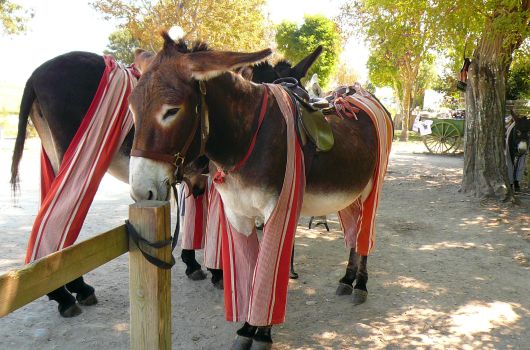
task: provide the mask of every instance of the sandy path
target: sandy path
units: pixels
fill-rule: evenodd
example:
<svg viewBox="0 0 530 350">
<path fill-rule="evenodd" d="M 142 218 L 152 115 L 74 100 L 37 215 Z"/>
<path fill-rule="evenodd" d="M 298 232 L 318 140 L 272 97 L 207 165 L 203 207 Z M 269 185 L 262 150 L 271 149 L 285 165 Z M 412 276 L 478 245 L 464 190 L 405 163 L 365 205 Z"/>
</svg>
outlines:
<svg viewBox="0 0 530 350">
<path fill-rule="evenodd" d="M 512 208 L 491 202 L 481 202 L 458 193 L 458 184 L 461 176 L 462 158 L 453 156 L 434 156 L 423 154 L 423 145 L 397 143 L 394 148 L 378 217 L 377 249 L 369 258 L 369 300 L 363 305 L 354 307 L 349 297 L 334 296 L 335 286 L 345 267 L 347 255 L 336 218 L 331 217 L 332 232 L 328 233 L 320 229 L 306 230 L 307 218 L 301 220 L 297 237 L 297 269 L 301 277 L 290 284 L 287 322 L 273 331 L 277 349 L 518 349 L 528 349 L 530 342 L 530 225 L 528 195 L 524 207 Z M 0 319 L 0 349 L 128 349 L 128 278 L 126 255 L 88 274 L 87 279 L 96 286 L 100 304 L 85 309 L 82 315 L 71 320 L 59 317 L 55 304 L 44 297 Z M 172 271 L 173 305 L 173 349 L 227 349 L 238 326 L 226 323 L 223 316 L 222 292 L 213 289 L 208 281 L 190 282 L 184 276 L 183 264 L 179 263 Z M 0 273 L 19 266 L 23 259 L 28 236 L 37 207 L 38 191 L 38 143 L 30 141 L 22 163 L 22 194 L 17 207 L 13 207 L 7 181 L 13 141 L 2 140 L 0 147 Z M 128 186 L 106 176 L 83 228 L 82 239 L 123 223 L 129 202 Z"/>
</svg>

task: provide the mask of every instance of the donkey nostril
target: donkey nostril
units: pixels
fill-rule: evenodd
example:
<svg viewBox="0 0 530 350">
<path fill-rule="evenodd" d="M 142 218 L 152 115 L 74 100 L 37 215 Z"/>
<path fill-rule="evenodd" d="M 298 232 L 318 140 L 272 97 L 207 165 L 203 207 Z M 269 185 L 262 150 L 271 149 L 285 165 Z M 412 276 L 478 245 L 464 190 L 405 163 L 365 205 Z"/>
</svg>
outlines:
<svg viewBox="0 0 530 350">
<path fill-rule="evenodd" d="M 154 192 L 150 191 L 148 193 L 148 200 L 152 200 L 153 198 L 153 193 Z"/>
</svg>

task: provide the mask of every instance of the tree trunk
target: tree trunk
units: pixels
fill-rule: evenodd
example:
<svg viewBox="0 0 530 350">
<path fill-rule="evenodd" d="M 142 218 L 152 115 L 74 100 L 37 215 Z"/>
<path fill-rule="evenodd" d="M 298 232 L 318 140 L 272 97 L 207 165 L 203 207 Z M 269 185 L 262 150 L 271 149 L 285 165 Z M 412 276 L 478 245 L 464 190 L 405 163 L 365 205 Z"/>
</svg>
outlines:
<svg viewBox="0 0 530 350">
<path fill-rule="evenodd" d="M 400 139 L 400 141 L 408 141 L 409 122 L 410 118 L 411 102 L 412 86 L 412 82 L 408 81 L 404 81 L 403 92 L 403 99 L 401 104 L 403 121 Z"/>
<path fill-rule="evenodd" d="M 505 125 L 504 121 L 505 107 L 506 74 L 511 60 L 512 51 L 503 44 L 504 36 L 486 29 L 473 54 L 472 64 L 469 68 L 466 95 L 466 115 L 464 153 L 464 169 L 462 185 L 462 190 L 473 194 L 478 197 L 496 197 L 504 200 L 513 198 L 513 194 L 510 188 L 504 154 L 505 140 Z"/>
</svg>

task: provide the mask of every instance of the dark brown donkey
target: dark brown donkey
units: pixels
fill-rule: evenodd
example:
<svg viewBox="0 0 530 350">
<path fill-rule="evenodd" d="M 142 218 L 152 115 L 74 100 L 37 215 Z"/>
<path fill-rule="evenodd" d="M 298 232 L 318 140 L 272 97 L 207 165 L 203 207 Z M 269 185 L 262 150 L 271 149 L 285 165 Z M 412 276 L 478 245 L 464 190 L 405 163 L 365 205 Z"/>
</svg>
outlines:
<svg viewBox="0 0 530 350">
<path fill-rule="evenodd" d="M 135 199 L 167 199 L 167 184 L 174 181 L 175 168 L 165 160 L 189 163 L 204 153 L 218 169 L 230 169 L 245 156 L 257 127 L 257 116 L 266 86 L 253 84 L 231 70 L 260 61 L 270 54 L 270 50 L 246 54 L 229 52 L 201 51 L 184 54 L 179 52 L 178 45 L 165 33 L 165 44 L 142 77 L 129 99 L 136 125 L 133 150 L 143 151 L 143 157 L 132 156 L 130 164 L 131 190 Z M 377 150 L 376 131 L 368 115 L 361 111 L 357 114 L 358 120 L 345 120 L 335 116 L 329 117 L 335 138 L 335 145 L 332 150 L 314 157 L 307 178 L 302 210 L 302 215 L 323 215 L 343 209 L 371 190 L 371 179 L 375 169 Z M 248 234 L 253 230 L 255 217 L 262 217 L 267 220 L 277 201 L 282 185 L 286 163 L 286 126 L 276 101 L 271 94 L 267 105 L 266 116 L 257 136 L 254 150 L 243 167 L 238 172 L 226 174 L 224 183 L 216 186 L 221 195 L 227 217 L 237 231 Z M 271 349 L 271 325 L 251 325 L 247 323 L 239 330 L 233 349 Z M 366 257 L 361 257 L 352 252 L 346 276 L 342 279 L 338 293 L 351 293 L 353 289 L 343 287 L 356 280 L 356 304 L 366 299 Z M 173 159 L 177 153 L 184 158 Z M 202 108 L 207 108 L 208 113 L 201 113 Z M 209 125 L 207 135 L 204 125 Z"/>
</svg>

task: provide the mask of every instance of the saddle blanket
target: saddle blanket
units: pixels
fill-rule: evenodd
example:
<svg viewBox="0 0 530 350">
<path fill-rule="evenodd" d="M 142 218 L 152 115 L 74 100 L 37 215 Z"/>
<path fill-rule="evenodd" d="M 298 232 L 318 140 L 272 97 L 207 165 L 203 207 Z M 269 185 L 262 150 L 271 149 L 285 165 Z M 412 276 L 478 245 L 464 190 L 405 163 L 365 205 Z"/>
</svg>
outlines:
<svg viewBox="0 0 530 350">
<path fill-rule="evenodd" d="M 367 256 L 373 250 L 375 243 L 375 219 L 384 178 L 387 169 L 393 136 L 393 127 L 391 119 L 387 112 L 377 99 L 368 92 L 363 89 L 359 84 L 355 84 L 354 88 L 356 92 L 355 94 L 342 97 L 340 101 L 342 104 L 347 103 L 351 105 L 351 107 L 361 109 L 369 115 L 376 129 L 378 144 L 378 150 L 377 154 L 376 165 L 372 179 L 372 189 L 366 198 L 359 197 L 355 202 L 338 213 L 339 219 L 344 232 L 346 245 L 350 248 L 354 248 L 359 255 Z M 345 108 L 337 108 L 339 114 Z"/>
<path fill-rule="evenodd" d="M 289 275 L 289 264 L 305 186 L 305 178 L 303 152 L 298 142 L 295 127 L 295 109 L 288 94 L 280 85 L 266 85 L 274 96 L 286 121 L 287 131 L 287 161 L 283 185 L 276 205 L 270 217 L 264 225 L 263 238 L 259 243 L 256 229 L 248 236 L 237 231 L 225 217 L 222 200 L 219 201 L 220 225 L 222 233 L 222 262 L 224 281 L 225 313 L 228 321 L 238 322 L 244 320 L 253 325 L 261 326 L 284 323 Z M 220 183 L 214 186 L 224 186 Z"/>
<path fill-rule="evenodd" d="M 111 56 L 104 56 L 106 66 L 95 95 L 83 120 L 64 156 L 57 174 L 55 174 L 48 157 L 43 149 L 41 155 L 41 205 L 31 231 L 25 261 L 28 263 L 69 246 L 77 239 L 100 182 L 116 152 L 133 125 L 133 119 L 128 107 L 127 97 L 136 84 L 136 72 L 118 65 Z"/>
</svg>

